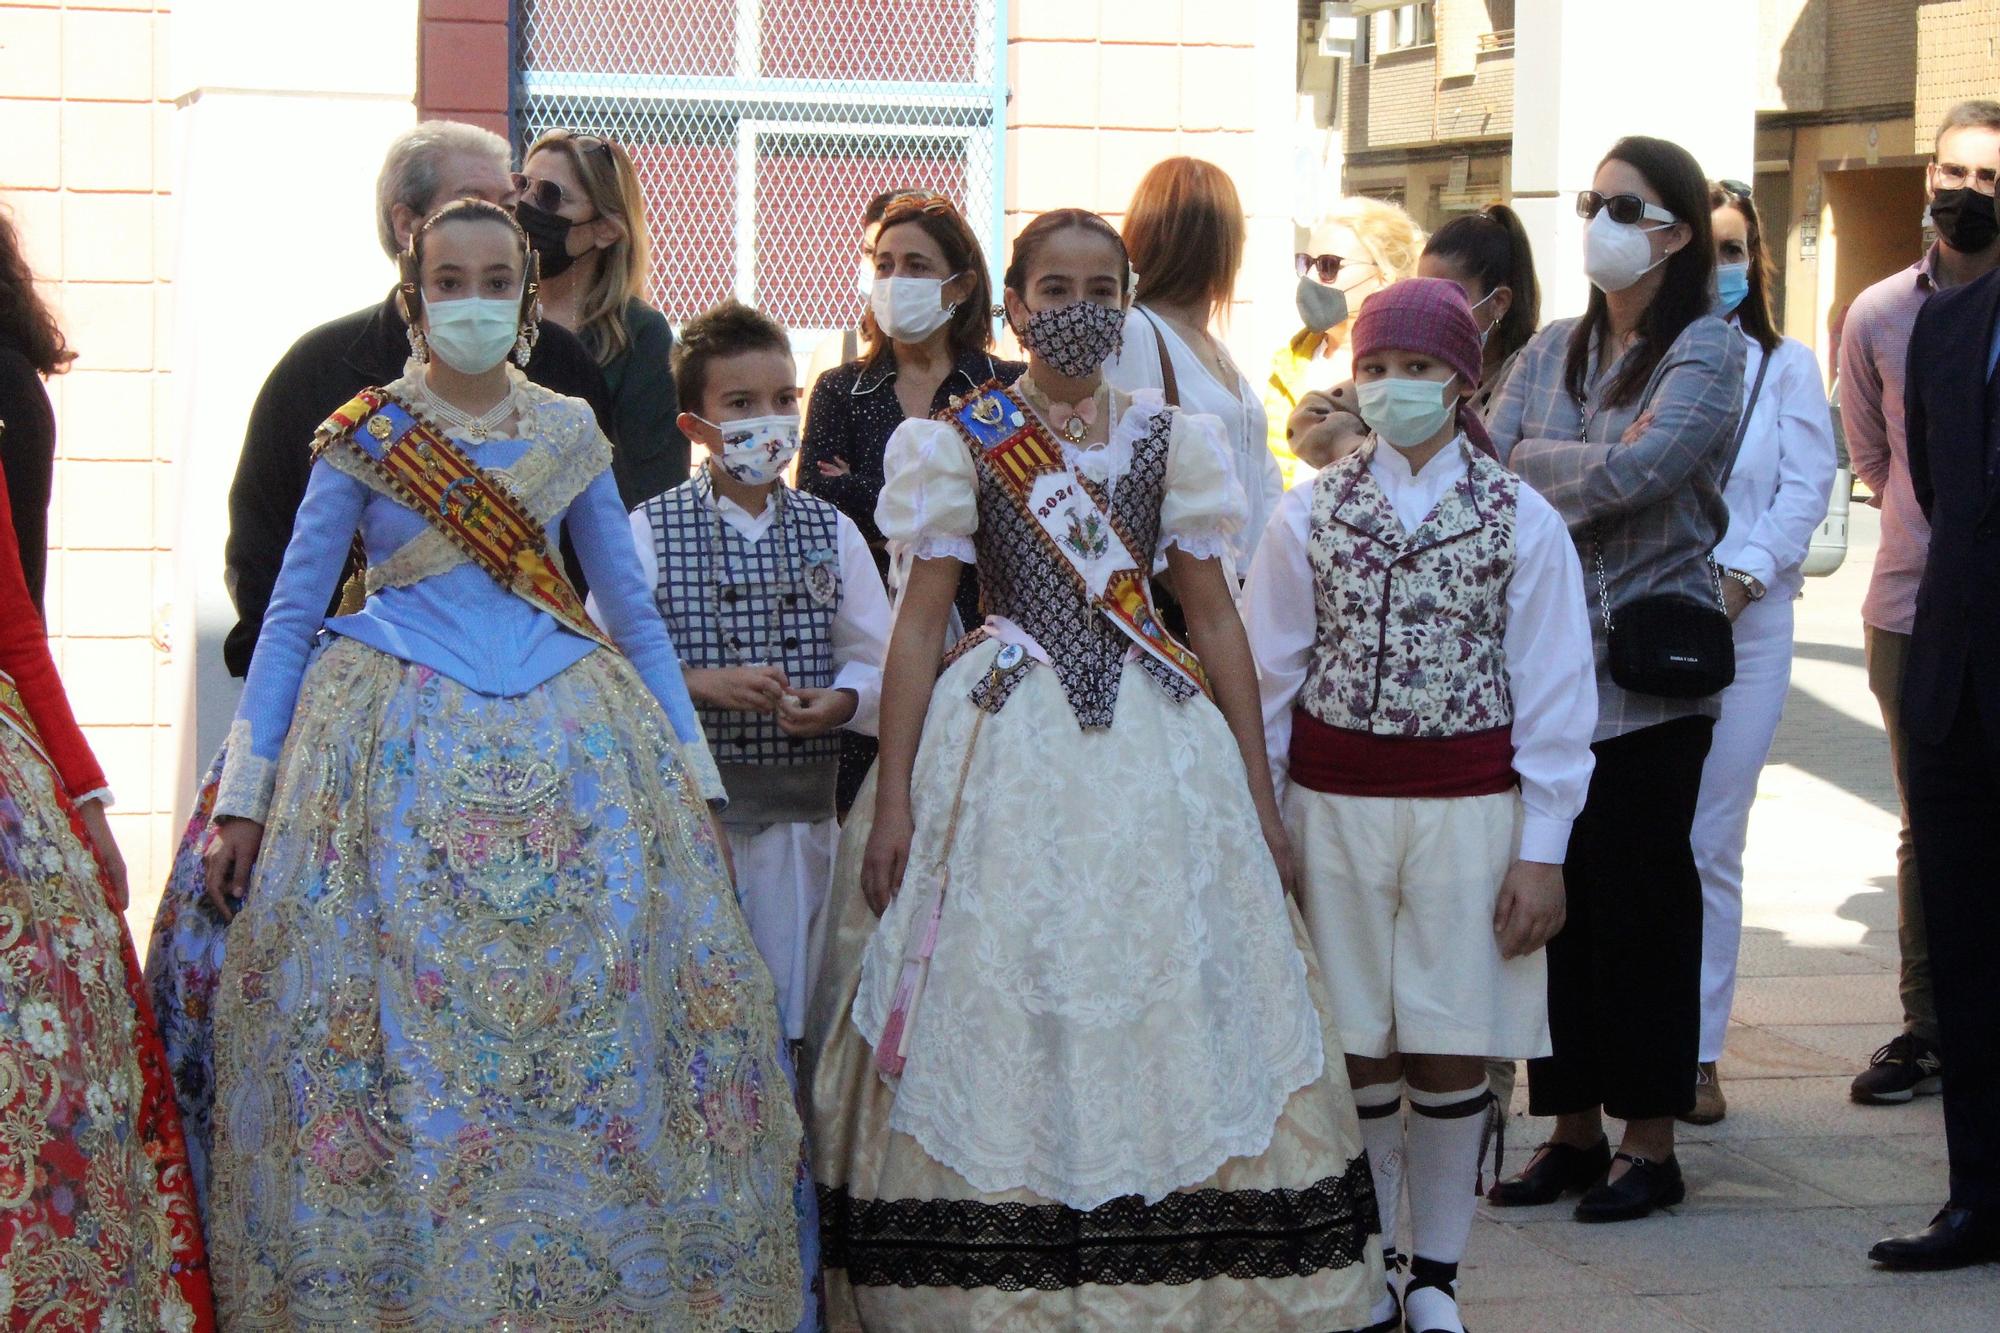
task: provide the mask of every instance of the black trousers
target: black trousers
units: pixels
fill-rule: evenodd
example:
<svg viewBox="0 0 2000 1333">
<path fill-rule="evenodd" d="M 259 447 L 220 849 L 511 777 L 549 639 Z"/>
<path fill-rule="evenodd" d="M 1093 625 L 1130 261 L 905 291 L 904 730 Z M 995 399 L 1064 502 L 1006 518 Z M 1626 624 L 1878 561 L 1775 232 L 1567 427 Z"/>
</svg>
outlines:
<svg viewBox="0 0 2000 1333">
<path fill-rule="evenodd" d="M 1945 1067 L 1943 1093 L 1952 1203 L 2000 1218 L 2000 983 L 1993 974 L 2000 947 L 2000 718 L 1984 718 L 1968 689 L 1949 733 L 1939 744 L 1908 738 L 1906 781 L 1931 957 L 1941 1056 Z"/>
<path fill-rule="evenodd" d="M 1547 946 L 1549 1017 L 1554 1054 L 1529 1063 L 1531 1112 L 1537 1116 L 1602 1109 L 1625 1121 L 1676 1115 L 1692 1108 L 1698 1047 L 1702 919 L 1701 887 L 1689 836 L 1714 722 L 1688 716 L 1594 744 L 1596 765 L 1583 812 L 1574 825 L 1564 870 L 1567 898 L 1567 924 Z"/>
</svg>

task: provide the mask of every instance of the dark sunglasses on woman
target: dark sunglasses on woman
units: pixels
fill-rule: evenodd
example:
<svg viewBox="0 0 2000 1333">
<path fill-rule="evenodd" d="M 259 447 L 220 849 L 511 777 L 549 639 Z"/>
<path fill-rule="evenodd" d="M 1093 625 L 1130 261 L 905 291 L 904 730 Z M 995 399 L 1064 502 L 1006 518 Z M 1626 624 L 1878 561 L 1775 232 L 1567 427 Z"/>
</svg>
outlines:
<svg viewBox="0 0 2000 1333">
<path fill-rule="evenodd" d="M 1662 207 L 1648 202 L 1635 194 L 1624 193 L 1606 196 L 1594 190 L 1584 190 L 1577 195 L 1576 210 L 1578 216 L 1587 220 L 1592 219 L 1601 211 L 1608 211 L 1614 222 L 1628 225 L 1637 223 L 1644 219 L 1668 224 L 1680 221 L 1676 216 Z"/>
<path fill-rule="evenodd" d="M 1332 254 L 1313 255 L 1301 252 L 1295 254 L 1295 271 L 1298 277 L 1304 277 L 1310 272 L 1315 274 L 1319 282 L 1329 285 L 1333 283 L 1345 263 L 1362 261 L 1349 261 L 1338 255 Z"/>
<path fill-rule="evenodd" d="M 527 202 L 545 212 L 556 213 L 574 197 L 554 181 L 529 176 L 515 171 L 510 177 L 518 200 Z M 607 157 L 611 154 L 608 142 L 594 135 L 576 134 L 564 141 L 581 153 Z"/>
</svg>

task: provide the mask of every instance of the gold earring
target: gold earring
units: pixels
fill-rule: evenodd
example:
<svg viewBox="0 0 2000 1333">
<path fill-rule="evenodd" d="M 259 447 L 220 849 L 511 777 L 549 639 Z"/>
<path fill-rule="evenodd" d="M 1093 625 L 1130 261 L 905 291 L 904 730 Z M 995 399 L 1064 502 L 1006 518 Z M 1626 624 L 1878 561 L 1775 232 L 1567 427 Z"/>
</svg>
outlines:
<svg viewBox="0 0 2000 1333">
<path fill-rule="evenodd" d="M 428 364 L 431 358 L 428 343 L 422 331 L 413 323 L 406 327 L 412 356 L 420 363 Z"/>
<path fill-rule="evenodd" d="M 539 338 L 539 321 L 524 323 L 518 334 L 513 353 L 513 358 L 518 366 L 524 369 L 528 366 Z"/>
</svg>

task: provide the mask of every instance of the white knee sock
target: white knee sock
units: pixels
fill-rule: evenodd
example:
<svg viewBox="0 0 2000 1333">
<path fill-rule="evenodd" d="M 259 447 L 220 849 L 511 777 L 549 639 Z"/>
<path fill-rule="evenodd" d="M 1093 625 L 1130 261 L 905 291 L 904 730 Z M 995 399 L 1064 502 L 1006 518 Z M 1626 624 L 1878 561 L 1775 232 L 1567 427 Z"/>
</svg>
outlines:
<svg viewBox="0 0 2000 1333">
<path fill-rule="evenodd" d="M 1465 1333 L 1456 1307 L 1456 1268 L 1463 1255 L 1476 1207 L 1480 1147 L 1488 1098 L 1484 1081 L 1472 1087 L 1439 1094 L 1410 1089 L 1413 1114 L 1407 1128 L 1407 1181 L 1412 1223 L 1412 1284 L 1406 1295 L 1406 1325 L 1411 1333 Z M 1424 1284 L 1426 1276 L 1444 1285 Z"/>
<path fill-rule="evenodd" d="M 1384 1259 L 1391 1286 L 1379 1296 L 1369 1316 L 1370 1325 L 1383 1322 L 1394 1316 L 1396 1309 L 1394 1289 L 1398 1218 L 1402 1204 L 1405 1155 L 1402 1101 L 1406 1085 L 1400 1081 L 1355 1088 L 1353 1094 L 1357 1109 L 1362 1139 L 1367 1153 L 1379 1211 Z"/>
</svg>

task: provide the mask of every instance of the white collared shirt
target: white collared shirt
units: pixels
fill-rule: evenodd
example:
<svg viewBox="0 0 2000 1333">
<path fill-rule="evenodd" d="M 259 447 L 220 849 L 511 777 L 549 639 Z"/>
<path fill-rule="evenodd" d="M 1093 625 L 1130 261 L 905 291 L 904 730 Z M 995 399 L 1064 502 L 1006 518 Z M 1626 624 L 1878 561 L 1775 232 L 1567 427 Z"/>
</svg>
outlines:
<svg viewBox="0 0 2000 1333">
<path fill-rule="evenodd" d="M 1524 483 L 1517 503 L 1515 569 L 1508 588 L 1503 651 L 1513 709 L 1512 737 L 1525 814 L 1520 859 L 1559 865 L 1565 858 L 1570 827 L 1583 806 L 1594 762 L 1589 748 L 1597 719 L 1594 656 L 1580 564 L 1565 524 L 1549 504 Z M 1287 775 L 1293 709 L 1307 676 L 1319 625 L 1319 603 L 1308 549 L 1315 485 L 1302 484 L 1283 495 L 1253 562 L 1240 608 L 1258 670 L 1270 764 L 1281 790 Z M 1462 435 L 1414 474 L 1401 450 L 1377 444 L 1367 466 L 1407 533 L 1419 528 L 1441 499 L 1468 471 Z"/>
</svg>

